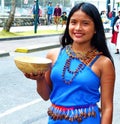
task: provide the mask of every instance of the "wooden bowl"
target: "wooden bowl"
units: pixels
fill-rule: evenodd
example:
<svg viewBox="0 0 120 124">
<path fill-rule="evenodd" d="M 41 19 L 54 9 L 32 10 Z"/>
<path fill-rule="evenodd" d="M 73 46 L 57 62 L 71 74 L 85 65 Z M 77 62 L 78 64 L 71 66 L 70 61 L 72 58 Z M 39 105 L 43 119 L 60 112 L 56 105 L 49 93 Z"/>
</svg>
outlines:
<svg viewBox="0 0 120 124">
<path fill-rule="evenodd" d="M 22 71 L 24 73 L 29 73 L 27 74 L 32 73 L 36 74 L 39 70 L 40 71 L 44 72 L 47 71 L 49 69 L 50 69 L 52 62 L 51 60 L 46 58 L 40 57 L 31 57 L 25 56 L 21 56 L 19 57 L 15 57 L 14 60 L 16 65 L 18 69 Z"/>
</svg>

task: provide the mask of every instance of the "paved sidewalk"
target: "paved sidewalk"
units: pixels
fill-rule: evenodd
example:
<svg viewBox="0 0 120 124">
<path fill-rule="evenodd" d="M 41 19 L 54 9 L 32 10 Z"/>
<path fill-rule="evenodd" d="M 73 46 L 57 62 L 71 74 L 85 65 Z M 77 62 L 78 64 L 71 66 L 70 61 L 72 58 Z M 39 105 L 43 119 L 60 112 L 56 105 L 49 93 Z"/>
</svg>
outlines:
<svg viewBox="0 0 120 124">
<path fill-rule="evenodd" d="M 43 47 L 42 45 L 40 46 L 29 46 L 20 48 L 16 48 L 15 52 L 24 52 L 24 53 L 36 51 L 44 49 L 44 50 L 47 49 L 52 48 L 59 47 L 59 44 L 57 43 L 53 43 L 55 44 L 46 44 L 45 46 L 45 43 Z M 31 31 L 33 30 L 34 32 L 34 26 L 23 26 L 19 27 L 11 27 L 11 30 L 9 31 L 14 32 L 20 32 Z M 1 41 L 2 40 L 3 43 L 5 39 L 6 40 L 13 40 L 25 38 L 41 37 L 44 36 L 51 36 L 49 35 L 38 35 L 40 34 L 33 36 L 16 37 L 12 38 L 14 37 L 8 38 L 0 39 L 0 43 Z M 49 25 L 45 25 L 43 26 L 38 26 L 38 29 L 36 30 L 48 30 L 48 29 L 52 30 L 56 30 L 56 26 L 55 25 L 51 25 L 47 26 Z M 0 51 L 0 57 L 9 56 L 9 51 Z M 109 39 L 111 38 L 111 33 L 106 33 L 106 38 Z M 62 28 L 60 24 L 58 27 L 58 31 L 59 30 Z M 0 32 L 2 29 L 3 28 L 0 28 Z M 56 34 L 55 35 L 59 35 L 57 34 Z M 55 34 L 51 34 L 53 35 Z"/>
<path fill-rule="evenodd" d="M 40 50 L 52 48 L 58 47 L 60 45 L 57 43 L 53 43 L 55 44 L 47 44 L 45 45 L 44 43 L 44 46 L 30 46 L 22 48 L 16 48 L 16 52 L 30 52 Z M 0 42 L 2 41 L 2 42 L 10 40 L 25 39 L 37 37 L 52 36 L 50 35 L 54 36 L 52 35 L 59 35 L 57 34 L 53 34 L 43 35 L 39 35 L 37 32 L 36 35 L 30 36 L 13 37 L 7 38 L 2 38 L 1 37 Z M 34 26 L 17 26 L 15 27 L 11 27 L 10 32 L 20 32 L 33 31 L 34 33 Z M 64 27 L 62 28 L 60 24 L 56 30 L 56 26 L 57 25 L 40 25 L 37 27 L 37 31 L 40 30 L 44 30 L 42 31 L 46 30 L 50 29 L 48 30 L 53 30 L 57 31 L 58 30 L 60 30 L 64 28 L 66 27 Z M 3 50 L 5 51 L 1 50 L 3 51 L 0 50 L 0 57 L 9 56 L 9 51 Z M 2 31 L 2 29 L 4 28 L 0 27 L 0 31 Z"/>
<path fill-rule="evenodd" d="M 33 30 L 34 32 L 34 26 L 15 26 L 17 27 L 12 27 L 10 28 L 10 32 L 18 32 L 31 31 Z M 37 30 L 47 30 L 45 29 L 49 30 L 48 29 L 52 30 L 56 30 L 56 25 L 38 25 Z M 2 29 L 4 28 L 0 27 L 0 31 L 2 31 Z M 62 25 L 59 25 L 59 29 L 61 26 Z"/>
</svg>

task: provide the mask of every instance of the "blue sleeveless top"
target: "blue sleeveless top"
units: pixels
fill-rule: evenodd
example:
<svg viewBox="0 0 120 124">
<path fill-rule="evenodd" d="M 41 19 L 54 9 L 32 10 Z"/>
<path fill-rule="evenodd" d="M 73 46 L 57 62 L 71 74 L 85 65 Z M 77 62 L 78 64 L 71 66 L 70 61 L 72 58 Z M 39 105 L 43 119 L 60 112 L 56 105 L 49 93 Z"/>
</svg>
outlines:
<svg viewBox="0 0 120 124">
<path fill-rule="evenodd" d="M 97 104 L 95 103 L 99 102 L 100 98 L 99 85 L 100 87 L 100 78 L 92 71 L 90 66 L 85 66 L 85 67 L 82 71 L 78 72 L 77 76 L 74 78 L 71 84 L 66 84 L 63 80 L 62 76 L 63 70 L 64 65 L 65 65 L 66 60 L 69 57 L 66 52 L 66 51 L 65 47 L 64 49 L 61 49 L 61 51 L 56 62 L 52 68 L 51 74 L 51 78 L 53 87 L 50 97 L 51 102 L 56 105 L 65 106 L 69 107 L 70 106 L 78 106 L 92 104 Z M 71 62 L 70 69 L 74 71 L 78 66 L 81 62 L 82 61 L 78 60 L 75 59 Z M 72 75 L 66 71 L 65 75 L 65 79 L 68 80 L 72 77 Z M 95 62 L 92 62 L 91 65 L 92 67 L 92 64 Z"/>
<path fill-rule="evenodd" d="M 50 100 L 52 104 L 48 109 L 48 113 L 49 117 L 48 124 L 79 124 L 77 123 L 86 124 L 100 124 L 101 119 L 100 117 L 100 113 L 97 105 L 96 104 L 100 99 L 100 94 L 99 90 L 100 84 L 100 78 L 91 70 L 91 66 L 92 66 L 99 56 L 96 56 L 89 66 L 88 66 L 84 64 L 84 67 L 82 70 L 78 71 L 77 75 L 74 78 L 73 77 L 73 74 L 69 72 L 73 72 L 78 68 L 80 64 L 83 64 L 79 59 L 71 59 L 70 64 L 69 71 L 66 68 L 64 75 L 64 80 L 63 78 L 63 71 L 65 67 L 64 67 L 68 58 L 69 61 L 69 56 L 66 52 L 66 48 L 62 48 L 60 52 L 57 60 L 53 66 L 51 71 L 52 89 L 50 96 Z M 72 82 L 69 84 L 65 83 L 66 80 L 70 81 L 72 78 L 73 78 L 73 79 Z"/>
</svg>

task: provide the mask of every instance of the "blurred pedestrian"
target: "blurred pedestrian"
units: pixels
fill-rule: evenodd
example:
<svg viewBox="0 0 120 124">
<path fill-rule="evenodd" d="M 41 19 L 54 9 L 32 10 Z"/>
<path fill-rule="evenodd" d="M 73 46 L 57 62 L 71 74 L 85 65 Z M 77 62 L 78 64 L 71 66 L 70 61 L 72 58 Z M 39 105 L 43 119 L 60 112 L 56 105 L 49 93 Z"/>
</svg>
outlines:
<svg viewBox="0 0 120 124">
<path fill-rule="evenodd" d="M 52 24 L 52 20 L 53 10 L 54 10 L 52 4 L 52 2 L 49 2 L 49 4 L 47 8 L 47 15 L 48 21 L 48 25 L 51 24 Z"/>
<path fill-rule="evenodd" d="M 118 32 L 117 33 L 114 29 L 115 23 L 116 23 L 119 18 L 120 20 L 120 11 L 119 9 L 118 14 L 114 19 L 112 29 L 112 35 L 111 42 L 115 44 L 115 46 L 117 44 L 117 40 Z M 116 46 L 116 50 L 115 54 L 119 54 L 119 50 L 117 46 Z"/>
<path fill-rule="evenodd" d="M 117 36 L 115 40 L 116 40 L 116 45 L 115 43 L 116 47 L 116 51 L 117 50 L 115 54 L 119 54 L 120 44 L 120 17 L 116 22 L 114 26 L 114 32 L 118 33 L 117 34 Z"/>
<path fill-rule="evenodd" d="M 111 21 L 111 22 L 110 26 L 113 27 L 114 25 L 114 20 L 116 16 L 116 9 L 114 8 L 110 13 L 109 11 L 108 17 Z"/>
<path fill-rule="evenodd" d="M 56 25 L 56 30 L 58 27 L 58 25 L 60 21 L 60 16 L 61 18 L 62 11 L 58 3 L 54 9 L 54 22 Z"/>
<path fill-rule="evenodd" d="M 67 13 L 65 12 L 64 11 L 61 17 L 62 21 L 62 28 L 64 24 L 65 26 L 67 22 Z"/>
<path fill-rule="evenodd" d="M 40 15 L 40 11 L 41 11 L 38 4 L 36 4 L 36 0 L 34 0 L 34 4 L 32 10 L 34 21 L 34 25 L 36 21 L 37 24 L 40 24 L 40 20 L 39 19 Z"/>
<path fill-rule="evenodd" d="M 114 26 L 116 22 L 120 17 L 120 11 L 119 9 L 118 14 L 119 15 L 115 16 L 112 27 L 112 34 L 114 30 Z"/>
<path fill-rule="evenodd" d="M 109 21 L 107 17 L 106 11 L 104 10 L 102 11 L 101 12 L 101 17 L 103 24 L 105 24 L 109 22 Z"/>
<path fill-rule="evenodd" d="M 105 10 L 104 10 L 102 11 L 101 12 L 101 18 L 103 23 L 104 29 L 105 32 L 109 32 L 110 29 L 109 24 L 109 20 L 107 16 L 107 14 Z"/>
</svg>

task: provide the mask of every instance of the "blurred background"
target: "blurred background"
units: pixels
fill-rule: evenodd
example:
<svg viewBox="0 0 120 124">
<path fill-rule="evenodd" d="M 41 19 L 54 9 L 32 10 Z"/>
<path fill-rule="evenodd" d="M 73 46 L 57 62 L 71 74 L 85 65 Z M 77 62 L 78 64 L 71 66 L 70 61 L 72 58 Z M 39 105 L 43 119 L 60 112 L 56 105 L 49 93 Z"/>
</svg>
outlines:
<svg viewBox="0 0 120 124">
<path fill-rule="evenodd" d="M 47 15 L 47 8 L 49 3 L 52 2 L 53 9 L 56 5 L 57 4 L 59 4 L 62 10 L 62 11 L 66 11 L 68 16 L 71 9 L 76 3 L 84 1 L 85 2 L 90 2 L 92 3 L 98 8 L 99 12 L 104 11 L 108 12 L 107 13 L 113 10 L 113 8 L 116 8 L 116 13 L 120 6 L 120 0 L 37 0 L 39 7 L 40 8 L 42 13 L 40 18 L 41 18 L 42 25 L 46 24 L 45 20 Z M 31 25 L 33 24 L 32 21 L 33 18 L 32 9 L 34 2 L 34 0 L 14 0 L 16 5 L 15 15 L 15 19 L 17 18 L 16 22 L 14 22 L 14 26 L 20 26 Z M 12 6 L 12 4 L 11 4 L 13 0 L 0 0 L 0 27 L 2 27 L 4 25 L 5 19 L 9 16 L 10 10 Z"/>
<path fill-rule="evenodd" d="M 100 11 L 105 10 L 107 9 L 107 5 L 110 6 L 111 11 L 114 8 L 118 8 L 120 5 L 120 0 L 50 0 L 52 1 L 46 0 L 38 0 L 38 3 L 40 7 L 42 10 L 42 16 L 45 16 L 46 12 L 46 7 L 47 7 L 49 2 L 52 2 L 53 7 L 55 7 L 57 3 L 59 4 L 63 11 L 67 11 L 67 14 L 70 10 L 72 6 L 73 7 L 76 3 L 84 1 L 90 2 L 96 5 L 99 10 Z M 34 0 L 16 0 L 16 11 L 15 16 L 32 16 L 31 14 L 31 10 L 34 3 Z M 11 1 L 13 0 L 0 0 L 0 16 L 8 16 L 11 6 Z"/>
</svg>

